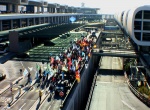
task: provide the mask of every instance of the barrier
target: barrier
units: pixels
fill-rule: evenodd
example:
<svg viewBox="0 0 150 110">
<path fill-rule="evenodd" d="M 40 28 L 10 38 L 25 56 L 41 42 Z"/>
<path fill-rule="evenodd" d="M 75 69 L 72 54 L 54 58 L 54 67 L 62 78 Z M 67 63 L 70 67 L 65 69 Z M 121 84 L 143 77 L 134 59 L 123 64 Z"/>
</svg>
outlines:
<svg viewBox="0 0 150 110">
<path fill-rule="evenodd" d="M 94 79 L 92 85 L 89 96 L 85 110 L 89 110 L 90 105 L 93 93 L 95 84 L 96 84 L 97 75 L 97 71 L 95 75 L 94 74 Z"/>
<path fill-rule="evenodd" d="M 96 82 L 98 71 L 95 72 L 97 73 L 95 73 L 93 81 L 90 92 L 86 106 L 85 110 L 89 110 L 90 105 L 92 98 L 93 93 Z M 100 58 L 99 68 L 101 65 L 102 58 Z"/>
</svg>

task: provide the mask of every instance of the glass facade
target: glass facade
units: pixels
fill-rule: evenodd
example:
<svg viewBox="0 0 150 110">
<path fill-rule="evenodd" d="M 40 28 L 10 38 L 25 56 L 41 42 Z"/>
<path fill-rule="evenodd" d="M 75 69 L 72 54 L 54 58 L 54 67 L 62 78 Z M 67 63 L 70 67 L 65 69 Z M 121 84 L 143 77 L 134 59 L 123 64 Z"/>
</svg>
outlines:
<svg viewBox="0 0 150 110">
<path fill-rule="evenodd" d="M 6 5 L 0 5 L 0 11 L 6 11 Z"/>
</svg>

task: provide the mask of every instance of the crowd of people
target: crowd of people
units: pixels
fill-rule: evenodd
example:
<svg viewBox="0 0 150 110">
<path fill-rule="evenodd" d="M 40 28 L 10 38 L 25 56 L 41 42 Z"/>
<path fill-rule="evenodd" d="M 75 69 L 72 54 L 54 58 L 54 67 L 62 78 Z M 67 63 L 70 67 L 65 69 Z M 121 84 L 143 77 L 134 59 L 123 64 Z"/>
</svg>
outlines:
<svg viewBox="0 0 150 110">
<path fill-rule="evenodd" d="M 67 92 L 68 88 L 70 88 L 72 84 L 76 79 L 79 84 L 80 80 L 80 71 L 86 62 L 87 64 L 89 59 L 90 58 L 93 45 L 95 42 L 95 35 L 93 38 L 92 34 L 89 38 L 89 35 L 85 36 L 82 35 L 80 39 L 75 38 L 74 41 L 70 41 L 71 46 L 63 52 L 60 52 L 60 54 L 55 56 L 51 54 L 50 54 L 49 58 L 49 62 L 47 66 L 47 69 L 42 72 L 41 68 L 39 68 L 36 78 L 39 79 L 39 80 L 42 85 L 45 81 L 48 82 L 49 87 L 48 87 L 51 92 L 55 92 L 55 94 L 59 94 L 62 90 L 65 94 Z"/>
</svg>

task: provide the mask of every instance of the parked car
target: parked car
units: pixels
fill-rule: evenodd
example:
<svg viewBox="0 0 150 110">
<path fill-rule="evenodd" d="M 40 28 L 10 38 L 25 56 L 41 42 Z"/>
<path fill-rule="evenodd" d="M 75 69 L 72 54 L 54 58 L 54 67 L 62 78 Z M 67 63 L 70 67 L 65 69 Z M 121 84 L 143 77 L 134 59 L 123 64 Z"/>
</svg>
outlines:
<svg viewBox="0 0 150 110">
<path fill-rule="evenodd" d="M 6 74 L 0 73 L 0 81 L 1 81 L 6 78 Z"/>
<path fill-rule="evenodd" d="M 8 52 L 8 44 L 7 43 L 3 44 L 1 42 L 0 47 L 0 53 L 4 53 Z"/>
</svg>

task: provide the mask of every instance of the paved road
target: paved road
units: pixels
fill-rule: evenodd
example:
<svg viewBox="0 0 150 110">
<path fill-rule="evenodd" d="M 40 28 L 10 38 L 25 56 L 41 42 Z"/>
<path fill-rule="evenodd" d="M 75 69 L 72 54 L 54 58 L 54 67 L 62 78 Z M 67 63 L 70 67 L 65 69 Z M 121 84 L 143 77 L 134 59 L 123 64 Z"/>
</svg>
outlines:
<svg viewBox="0 0 150 110">
<path fill-rule="evenodd" d="M 35 77 L 36 67 L 36 63 L 34 62 L 25 62 L 13 61 L 9 61 L 4 64 L 1 64 L 0 67 L 4 67 L 2 68 L 0 68 L 0 71 L 3 71 L 7 76 L 8 77 L 4 80 L 0 82 L 0 89 L 1 91 L 5 89 L 5 87 L 8 87 L 6 88 L 10 87 L 10 86 L 10 82 L 14 82 L 17 78 L 23 76 L 23 71 L 20 75 L 20 71 L 18 70 L 22 69 L 24 72 L 25 67 L 31 74 L 32 81 Z M 20 82 L 14 84 L 12 90 L 12 94 L 13 92 L 14 96 L 18 96 L 19 93 L 18 86 L 23 85 L 25 85 L 27 82 L 27 77 L 23 77 L 23 79 L 19 81 Z M 5 100 L 7 99 L 5 98 L 12 98 L 12 95 L 10 91 L 10 88 L 8 89 L 6 89 L 7 90 L 3 92 L 0 96 L 1 100 L 0 101 L 0 106 L 2 106 L 3 104 L 3 106 L 7 104 L 2 102 Z M 22 98 L 21 101 L 19 98 L 19 102 L 22 102 Z M 35 95 L 34 93 L 33 95 Z M 27 98 L 26 100 L 28 100 Z M 29 94 L 30 96 L 30 93 Z"/>
<path fill-rule="evenodd" d="M 125 79 L 123 75 L 123 72 L 119 71 L 122 69 L 122 59 L 114 57 L 103 57 L 99 73 L 97 77 L 96 83 L 93 94 L 91 102 L 90 109 L 88 110 L 149 110 L 149 108 L 138 99 L 130 90 L 125 82 Z"/>
<path fill-rule="evenodd" d="M 48 96 L 40 107 L 40 109 L 38 110 L 59 110 L 61 102 L 61 100 L 59 97 L 58 99 L 54 98 L 55 99 L 51 98 L 51 96 Z M 52 97 L 53 97 L 54 96 L 52 96 Z"/>
<path fill-rule="evenodd" d="M 29 91 L 18 100 L 11 108 L 11 110 L 20 110 L 18 109 L 22 110 L 20 109 L 25 110 L 29 110 L 33 105 L 35 103 L 39 96 L 39 91 L 37 90 L 31 90 L 33 91 Z"/>
</svg>

